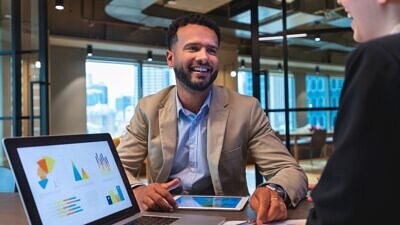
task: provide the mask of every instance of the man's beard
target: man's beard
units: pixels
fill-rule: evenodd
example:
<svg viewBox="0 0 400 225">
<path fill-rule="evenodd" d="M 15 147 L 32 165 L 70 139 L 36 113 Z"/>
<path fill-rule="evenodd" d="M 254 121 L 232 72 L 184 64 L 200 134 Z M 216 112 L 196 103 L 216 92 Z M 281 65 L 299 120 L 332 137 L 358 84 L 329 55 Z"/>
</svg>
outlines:
<svg viewBox="0 0 400 225">
<path fill-rule="evenodd" d="M 195 83 L 190 80 L 191 76 L 190 72 L 188 73 L 185 72 L 182 67 L 174 67 L 174 70 L 176 78 L 181 82 L 188 88 L 192 90 L 201 91 L 203 91 L 207 89 L 215 80 L 217 76 L 218 72 L 218 70 L 217 70 L 211 74 L 211 76 L 208 82 L 206 83 Z"/>
</svg>

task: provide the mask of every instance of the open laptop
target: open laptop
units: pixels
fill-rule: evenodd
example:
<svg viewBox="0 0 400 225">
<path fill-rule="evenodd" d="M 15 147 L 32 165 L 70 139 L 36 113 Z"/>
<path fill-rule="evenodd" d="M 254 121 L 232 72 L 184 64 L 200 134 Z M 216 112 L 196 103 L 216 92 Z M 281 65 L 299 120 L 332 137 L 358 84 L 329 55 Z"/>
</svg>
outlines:
<svg viewBox="0 0 400 225">
<path fill-rule="evenodd" d="M 52 136 L 3 138 L 3 145 L 15 177 L 24 208 L 30 223 L 48 225 L 52 224 L 61 225 L 96 224 L 142 224 L 137 221 L 155 220 L 148 224 L 155 225 L 157 221 L 161 224 L 209 225 L 224 223 L 225 218 L 217 216 L 195 215 L 172 213 L 163 213 L 149 212 L 141 213 L 131 189 L 110 135 L 105 133 L 99 134 L 87 134 Z"/>
</svg>

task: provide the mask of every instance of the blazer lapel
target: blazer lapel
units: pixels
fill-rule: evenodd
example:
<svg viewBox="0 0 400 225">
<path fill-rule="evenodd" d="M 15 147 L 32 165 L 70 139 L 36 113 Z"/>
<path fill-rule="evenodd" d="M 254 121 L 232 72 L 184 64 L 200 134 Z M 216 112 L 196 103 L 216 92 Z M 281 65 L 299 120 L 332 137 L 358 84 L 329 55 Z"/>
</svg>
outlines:
<svg viewBox="0 0 400 225">
<path fill-rule="evenodd" d="M 211 175 L 214 188 L 216 196 L 223 194 L 222 186 L 219 177 L 219 173 L 218 168 L 220 156 L 223 145 L 224 136 L 226 128 L 227 119 L 229 114 L 228 100 L 228 96 L 225 96 L 223 91 L 217 87 L 213 85 L 213 89 L 211 102 L 207 125 L 207 155 L 209 168 Z"/>
<path fill-rule="evenodd" d="M 155 182 L 166 182 L 169 176 L 172 166 L 176 149 L 177 133 L 177 125 L 176 102 L 176 86 L 169 94 L 166 98 L 162 105 L 162 106 L 159 110 L 159 126 L 160 132 L 161 146 L 163 157 L 163 165 L 161 169 L 158 174 Z"/>
</svg>

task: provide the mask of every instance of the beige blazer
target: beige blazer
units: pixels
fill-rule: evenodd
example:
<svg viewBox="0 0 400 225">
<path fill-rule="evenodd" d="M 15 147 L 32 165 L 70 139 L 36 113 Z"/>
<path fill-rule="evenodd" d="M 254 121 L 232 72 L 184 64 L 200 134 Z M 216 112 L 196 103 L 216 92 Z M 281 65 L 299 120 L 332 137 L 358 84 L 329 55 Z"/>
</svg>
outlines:
<svg viewBox="0 0 400 225">
<path fill-rule="evenodd" d="M 211 101 L 207 124 L 207 154 L 208 164 L 214 189 L 216 195 L 248 195 L 248 191 L 245 174 L 248 157 L 252 157 L 260 171 L 267 181 L 281 185 L 287 192 L 294 206 L 305 197 L 307 189 L 307 178 L 304 172 L 281 142 L 274 134 L 269 122 L 258 101 L 253 97 L 241 95 L 227 88 L 213 85 Z M 177 145 L 177 120 L 176 97 L 176 86 L 171 86 L 153 95 L 144 98 L 140 100 L 135 110 L 135 114 L 126 128 L 127 132 L 121 137 L 121 141 L 117 148 L 131 185 L 138 182 L 137 178 L 144 161 L 147 156 L 147 174 L 149 183 L 154 182 L 166 182 L 170 174 Z"/>
</svg>

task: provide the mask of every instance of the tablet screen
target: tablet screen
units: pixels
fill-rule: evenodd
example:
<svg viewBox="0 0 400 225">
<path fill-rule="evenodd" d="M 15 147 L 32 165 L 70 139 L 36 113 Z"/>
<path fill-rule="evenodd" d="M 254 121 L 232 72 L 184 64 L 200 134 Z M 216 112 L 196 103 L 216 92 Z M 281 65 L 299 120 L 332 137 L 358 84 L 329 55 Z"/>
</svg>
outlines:
<svg viewBox="0 0 400 225">
<path fill-rule="evenodd" d="M 185 209 L 210 209 L 231 210 L 241 210 L 244 206 L 247 201 L 248 197 L 232 196 L 204 196 L 184 195 L 179 196 L 175 197 L 179 208 Z"/>
</svg>

